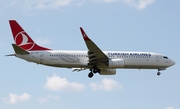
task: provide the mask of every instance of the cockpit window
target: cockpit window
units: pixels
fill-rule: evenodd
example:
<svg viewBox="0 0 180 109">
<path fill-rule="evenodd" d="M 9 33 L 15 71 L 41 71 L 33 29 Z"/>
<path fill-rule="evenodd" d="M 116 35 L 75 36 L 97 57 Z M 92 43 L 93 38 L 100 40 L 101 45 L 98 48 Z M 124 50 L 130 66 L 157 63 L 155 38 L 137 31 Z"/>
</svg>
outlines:
<svg viewBox="0 0 180 109">
<path fill-rule="evenodd" d="M 163 56 L 163 58 L 168 59 L 168 57 L 167 56 Z"/>
</svg>

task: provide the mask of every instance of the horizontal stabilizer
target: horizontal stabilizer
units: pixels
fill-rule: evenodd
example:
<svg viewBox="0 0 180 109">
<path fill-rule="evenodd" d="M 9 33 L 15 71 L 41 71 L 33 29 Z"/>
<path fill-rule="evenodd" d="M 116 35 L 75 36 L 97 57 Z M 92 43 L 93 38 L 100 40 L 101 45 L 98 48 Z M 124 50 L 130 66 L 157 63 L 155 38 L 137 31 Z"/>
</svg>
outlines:
<svg viewBox="0 0 180 109">
<path fill-rule="evenodd" d="M 7 56 L 17 56 L 14 54 L 10 54 L 8 55 L 4 55 Z"/>
<path fill-rule="evenodd" d="M 24 50 L 25 49 L 23 49 L 19 47 L 15 44 L 12 44 L 13 47 L 16 54 L 29 54 L 29 52 Z"/>
</svg>

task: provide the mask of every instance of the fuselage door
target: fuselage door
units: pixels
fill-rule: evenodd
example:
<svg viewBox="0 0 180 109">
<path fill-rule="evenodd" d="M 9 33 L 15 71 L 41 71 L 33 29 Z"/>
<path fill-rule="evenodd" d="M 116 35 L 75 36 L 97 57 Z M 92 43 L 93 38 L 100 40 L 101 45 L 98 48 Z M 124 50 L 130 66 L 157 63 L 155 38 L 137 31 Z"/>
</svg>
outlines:
<svg viewBox="0 0 180 109">
<path fill-rule="evenodd" d="M 156 62 L 160 62 L 160 56 L 156 56 Z"/>
<path fill-rule="evenodd" d="M 40 52 L 40 63 L 42 63 L 44 59 L 44 53 L 42 52 Z"/>
</svg>

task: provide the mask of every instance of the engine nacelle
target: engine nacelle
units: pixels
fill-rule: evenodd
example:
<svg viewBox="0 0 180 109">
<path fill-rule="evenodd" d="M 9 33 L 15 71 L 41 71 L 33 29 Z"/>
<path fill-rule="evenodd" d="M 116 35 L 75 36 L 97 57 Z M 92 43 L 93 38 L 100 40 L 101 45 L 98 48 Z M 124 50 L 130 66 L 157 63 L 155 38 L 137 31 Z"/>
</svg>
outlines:
<svg viewBox="0 0 180 109">
<path fill-rule="evenodd" d="M 100 73 L 98 74 L 103 75 L 115 75 L 116 73 L 116 69 L 100 69 Z"/>
<path fill-rule="evenodd" d="M 124 67 L 124 59 L 109 59 L 108 66 L 112 68 L 120 68 Z"/>
</svg>

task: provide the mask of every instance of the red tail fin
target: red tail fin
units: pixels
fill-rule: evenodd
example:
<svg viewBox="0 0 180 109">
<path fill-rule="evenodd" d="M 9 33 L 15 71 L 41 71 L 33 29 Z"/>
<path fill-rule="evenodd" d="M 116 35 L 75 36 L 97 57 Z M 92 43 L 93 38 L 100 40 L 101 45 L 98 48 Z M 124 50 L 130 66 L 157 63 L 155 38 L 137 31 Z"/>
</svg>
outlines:
<svg viewBox="0 0 180 109">
<path fill-rule="evenodd" d="M 40 50 L 50 50 L 50 49 L 42 47 L 36 44 L 30 37 L 23 29 L 15 20 L 9 20 L 10 25 L 12 32 L 14 40 L 16 44 L 16 45 L 25 50 L 31 51 Z"/>
</svg>

